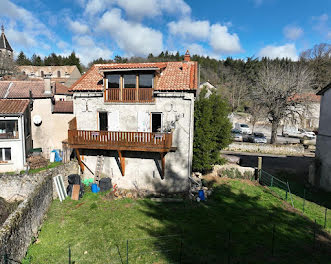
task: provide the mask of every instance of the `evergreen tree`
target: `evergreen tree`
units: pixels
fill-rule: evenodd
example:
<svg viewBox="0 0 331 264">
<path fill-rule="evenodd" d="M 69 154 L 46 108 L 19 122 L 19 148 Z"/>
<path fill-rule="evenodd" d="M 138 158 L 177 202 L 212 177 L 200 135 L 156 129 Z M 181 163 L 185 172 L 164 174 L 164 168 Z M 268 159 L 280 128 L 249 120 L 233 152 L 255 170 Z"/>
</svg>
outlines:
<svg viewBox="0 0 331 264">
<path fill-rule="evenodd" d="M 21 51 L 18 56 L 16 60 L 17 65 L 31 65 L 31 61 L 27 58 L 23 51 Z"/>
<path fill-rule="evenodd" d="M 195 118 L 195 124 L 193 150 L 193 170 L 202 172 L 204 173 L 210 171 L 215 164 L 219 164 L 221 161 L 220 154 L 220 150 L 231 143 L 231 128 L 232 126 L 228 118 L 229 108 L 225 100 L 214 92 L 207 98 L 206 95 L 207 90 L 203 89 L 199 96 L 198 100 L 196 101 L 194 114 Z"/>
</svg>

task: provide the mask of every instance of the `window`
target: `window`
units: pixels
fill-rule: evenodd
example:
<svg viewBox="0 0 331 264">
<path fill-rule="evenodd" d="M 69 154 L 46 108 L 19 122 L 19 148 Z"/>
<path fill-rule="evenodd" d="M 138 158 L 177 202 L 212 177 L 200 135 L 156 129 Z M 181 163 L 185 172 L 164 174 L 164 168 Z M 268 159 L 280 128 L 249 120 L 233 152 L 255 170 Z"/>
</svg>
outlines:
<svg viewBox="0 0 331 264">
<path fill-rule="evenodd" d="M 162 132 L 162 113 L 152 113 L 152 132 Z"/>
<path fill-rule="evenodd" d="M 41 77 L 44 77 L 44 71 L 41 71 Z"/>
<path fill-rule="evenodd" d="M 140 74 L 139 77 L 139 88 L 153 88 L 153 76 L 154 78 L 153 74 Z"/>
<path fill-rule="evenodd" d="M 136 88 L 136 75 L 132 74 L 124 74 L 123 77 L 123 87 L 126 88 Z"/>
<path fill-rule="evenodd" d="M 11 148 L 0 148 L 0 162 L 6 161 L 10 161 L 11 159 Z"/>
<path fill-rule="evenodd" d="M 108 83 L 108 88 L 120 88 L 120 76 L 119 74 L 115 74 L 113 75 L 107 75 Z"/>
<path fill-rule="evenodd" d="M 16 120 L 0 120 L 0 139 L 7 139 L 18 138 L 18 121 Z"/>
<path fill-rule="evenodd" d="M 59 71 L 57 71 L 57 77 L 60 78 L 61 76 L 61 72 Z"/>
</svg>

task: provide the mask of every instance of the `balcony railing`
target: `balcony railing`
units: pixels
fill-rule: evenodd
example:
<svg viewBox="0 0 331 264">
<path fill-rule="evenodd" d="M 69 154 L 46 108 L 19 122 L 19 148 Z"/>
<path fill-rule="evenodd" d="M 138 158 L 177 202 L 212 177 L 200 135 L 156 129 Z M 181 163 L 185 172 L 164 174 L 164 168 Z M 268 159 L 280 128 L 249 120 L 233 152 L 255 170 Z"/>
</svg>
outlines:
<svg viewBox="0 0 331 264">
<path fill-rule="evenodd" d="M 105 89 L 104 96 L 105 103 L 106 102 L 152 102 L 154 101 L 153 94 L 153 89 L 151 88 L 123 88 L 121 93 L 121 89 L 117 88 L 107 88 L 109 89 Z"/>
<path fill-rule="evenodd" d="M 97 131 L 75 130 L 68 130 L 68 141 L 69 145 L 73 148 L 100 149 L 120 150 L 135 151 L 163 152 L 169 152 L 171 148 L 172 144 L 172 133 L 162 133 L 140 132 L 129 132 L 107 131 Z"/>
</svg>

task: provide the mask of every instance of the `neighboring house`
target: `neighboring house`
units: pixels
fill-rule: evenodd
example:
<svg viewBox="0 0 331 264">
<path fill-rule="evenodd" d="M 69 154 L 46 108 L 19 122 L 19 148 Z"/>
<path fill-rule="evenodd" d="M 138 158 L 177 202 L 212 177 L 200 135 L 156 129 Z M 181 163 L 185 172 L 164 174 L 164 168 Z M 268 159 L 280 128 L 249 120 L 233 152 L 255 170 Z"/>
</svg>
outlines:
<svg viewBox="0 0 331 264">
<path fill-rule="evenodd" d="M 28 150 L 32 147 L 31 136 L 31 123 L 30 121 L 31 117 L 29 104 L 29 100 L 0 99 L 0 172 L 17 171 L 25 169 Z"/>
<path fill-rule="evenodd" d="M 52 86 L 52 88 L 54 96 L 55 101 L 71 101 L 72 99 L 73 94 L 69 89 L 68 87 L 58 82 L 55 82 Z"/>
<path fill-rule="evenodd" d="M 58 82 L 65 85 L 65 86 L 69 87 L 81 77 L 81 74 L 76 66 L 35 66 L 23 65 L 25 66 L 20 66 L 18 67 L 21 72 L 26 75 L 30 78 L 35 79 L 39 79 L 50 78 L 52 83 L 53 82 Z"/>
<path fill-rule="evenodd" d="M 156 191 L 177 192 L 186 191 L 189 187 L 189 178 L 191 174 L 193 146 L 194 112 L 194 101 L 198 83 L 197 68 L 197 63 L 190 60 L 190 55 L 186 53 L 184 62 L 135 63 L 121 64 L 96 64 L 76 83 L 72 86 L 75 117 L 70 123 L 70 129 L 68 135 L 68 142 L 70 147 L 75 149 L 82 169 L 87 177 L 93 177 L 92 173 L 99 173 L 96 166 L 104 159 L 102 173 L 112 178 L 113 184 L 117 184 L 119 188 Z"/>
<path fill-rule="evenodd" d="M 321 96 L 317 95 L 313 93 L 301 93 L 303 94 L 298 94 L 294 96 L 291 100 L 300 101 L 300 104 L 296 105 L 295 107 L 289 116 L 283 120 L 282 125 L 286 128 L 290 128 L 301 129 L 299 128 L 310 130 L 317 130 L 319 126 L 320 106 Z"/>
<path fill-rule="evenodd" d="M 197 92 L 197 97 L 198 97 L 202 89 L 205 88 L 207 89 L 207 92 L 205 97 L 208 98 L 212 93 L 212 92 L 216 90 L 216 87 L 213 85 L 208 81 L 205 82 L 200 84 L 200 85 Z"/>
<path fill-rule="evenodd" d="M 331 82 L 330 84 L 316 94 L 321 96 L 320 118 L 318 134 L 317 136 L 316 155 L 315 170 L 316 174 L 315 181 L 315 185 L 319 186 L 326 190 L 331 191 L 331 113 L 330 109 L 331 101 Z"/>
<path fill-rule="evenodd" d="M 50 78 L 38 81 L 0 81 L 0 98 L 9 99 L 31 99 L 33 104 L 31 113 L 32 117 L 31 121 L 33 148 L 42 148 L 44 156 L 49 157 L 49 152 L 54 149 L 62 149 L 62 141 L 67 138 L 68 123 L 73 117 L 73 105 L 72 101 L 55 101 L 54 98 L 52 88 L 50 82 Z"/>
</svg>

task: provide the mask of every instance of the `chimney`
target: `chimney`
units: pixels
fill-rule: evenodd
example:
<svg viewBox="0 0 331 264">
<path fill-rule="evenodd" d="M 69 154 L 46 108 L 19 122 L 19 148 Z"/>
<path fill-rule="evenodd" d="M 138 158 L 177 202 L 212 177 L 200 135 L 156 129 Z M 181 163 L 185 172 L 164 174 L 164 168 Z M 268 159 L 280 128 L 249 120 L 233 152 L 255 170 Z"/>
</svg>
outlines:
<svg viewBox="0 0 331 264">
<path fill-rule="evenodd" d="M 184 56 L 184 60 L 185 62 L 189 62 L 190 60 L 190 54 L 188 50 L 187 50 Z"/>
<path fill-rule="evenodd" d="M 51 87 L 51 79 L 48 77 L 44 77 L 44 93 L 50 95 L 52 94 Z"/>
</svg>

